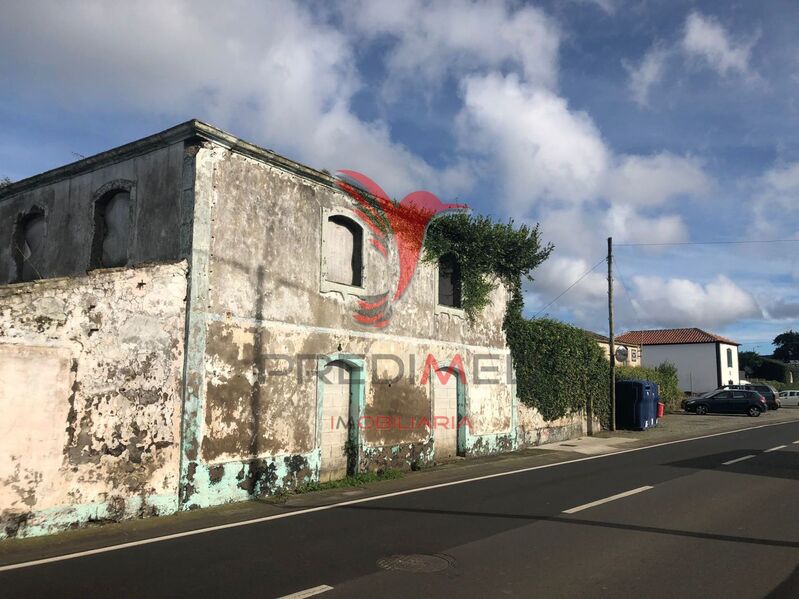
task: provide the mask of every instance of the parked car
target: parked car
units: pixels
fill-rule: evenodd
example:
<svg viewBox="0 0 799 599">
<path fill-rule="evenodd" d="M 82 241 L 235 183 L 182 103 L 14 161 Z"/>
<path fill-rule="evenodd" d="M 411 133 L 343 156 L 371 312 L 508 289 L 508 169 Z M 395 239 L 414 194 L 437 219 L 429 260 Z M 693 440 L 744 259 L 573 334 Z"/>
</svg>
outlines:
<svg viewBox="0 0 799 599">
<path fill-rule="evenodd" d="M 769 409 L 776 410 L 781 406 L 778 397 L 778 393 L 776 389 L 770 385 L 763 383 L 747 383 L 749 384 L 733 385 L 727 385 L 722 387 L 722 389 L 734 389 L 751 390 L 756 391 L 765 398 Z"/>
<path fill-rule="evenodd" d="M 779 401 L 782 406 L 794 406 L 799 407 L 799 391 L 795 390 L 786 390 L 779 393 Z"/>
<path fill-rule="evenodd" d="M 709 413 L 745 413 L 753 417 L 757 417 L 768 410 L 766 399 L 759 392 L 752 390 L 721 389 L 697 398 L 684 400 L 681 405 L 685 412 L 694 412 L 698 415 L 703 415 Z"/>
</svg>

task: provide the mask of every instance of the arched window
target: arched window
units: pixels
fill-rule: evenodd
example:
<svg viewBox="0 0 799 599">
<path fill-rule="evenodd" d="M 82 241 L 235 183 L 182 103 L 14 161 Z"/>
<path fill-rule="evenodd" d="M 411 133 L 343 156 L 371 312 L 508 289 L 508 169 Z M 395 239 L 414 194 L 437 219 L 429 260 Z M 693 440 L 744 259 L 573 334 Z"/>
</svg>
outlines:
<svg viewBox="0 0 799 599">
<path fill-rule="evenodd" d="M 12 248 L 16 270 L 16 278 L 17 282 L 31 281 L 43 278 L 43 264 L 46 229 L 46 222 L 43 210 L 35 206 L 26 214 L 20 218 L 14 235 Z"/>
<path fill-rule="evenodd" d="M 357 287 L 361 287 L 363 278 L 363 231 L 360 225 L 351 219 L 341 215 L 330 215 L 326 221 L 325 245 L 326 277 L 328 281 Z"/>
<path fill-rule="evenodd" d="M 128 263 L 129 255 L 129 247 L 131 202 L 129 190 L 115 189 L 103 194 L 95 203 L 94 220 L 94 232 L 90 264 L 90 268 L 105 268 L 123 266 Z"/>
<path fill-rule="evenodd" d="M 727 355 L 727 364 L 728 368 L 732 368 L 733 366 L 733 354 L 732 349 L 728 348 L 727 349 L 726 351 Z"/>
<path fill-rule="evenodd" d="M 455 256 L 449 254 L 439 258 L 438 269 L 438 305 L 457 308 L 462 308 L 461 297 L 461 273 L 459 264 Z"/>
</svg>

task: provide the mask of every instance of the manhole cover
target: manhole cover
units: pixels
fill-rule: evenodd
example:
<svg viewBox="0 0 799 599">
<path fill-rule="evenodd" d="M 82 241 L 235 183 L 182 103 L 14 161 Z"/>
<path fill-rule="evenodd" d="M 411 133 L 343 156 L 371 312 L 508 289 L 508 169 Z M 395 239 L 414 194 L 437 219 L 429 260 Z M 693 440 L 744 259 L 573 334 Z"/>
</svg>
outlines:
<svg viewBox="0 0 799 599">
<path fill-rule="evenodd" d="M 441 571 L 453 565 L 455 560 L 450 556 L 442 554 L 435 554 L 431 555 L 421 554 L 409 554 L 407 555 L 395 555 L 379 559 L 377 563 L 379 567 L 386 570 L 390 570 L 410 572 L 436 572 Z"/>
</svg>

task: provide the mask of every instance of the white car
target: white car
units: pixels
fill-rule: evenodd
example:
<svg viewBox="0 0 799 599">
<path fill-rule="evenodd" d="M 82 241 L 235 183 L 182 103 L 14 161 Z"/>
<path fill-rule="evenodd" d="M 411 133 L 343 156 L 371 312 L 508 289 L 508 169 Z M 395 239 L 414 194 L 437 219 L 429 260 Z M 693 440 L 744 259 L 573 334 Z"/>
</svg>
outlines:
<svg viewBox="0 0 799 599">
<path fill-rule="evenodd" d="M 787 390 L 779 392 L 779 399 L 782 406 L 790 406 L 799 407 L 799 390 Z"/>
</svg>

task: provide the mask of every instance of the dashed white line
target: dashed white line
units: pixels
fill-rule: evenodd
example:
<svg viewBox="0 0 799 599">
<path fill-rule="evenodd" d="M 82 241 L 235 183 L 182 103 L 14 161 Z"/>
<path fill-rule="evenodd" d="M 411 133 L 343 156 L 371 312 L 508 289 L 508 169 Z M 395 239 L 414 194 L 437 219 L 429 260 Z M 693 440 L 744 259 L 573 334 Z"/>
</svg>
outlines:
<svg viewBox="0 0 799 599">
<path fill-rule="evenodd" d="M 768 449 L 767 449 L 763 452 L 766 453 L 776 451 L 777 451 L 786 447 L 788 446 L 786 445 L 781 445 Z"/>
<path fill-rule="evenodd" d="M 722 465 L 729 465 L 749 459 L 755 457 L 755 454 L 751 454 L 742 457 L 730 460 L 726 462 L 723 462 Z"/>
<path fill-rule="evenodd" d="M 649 490 L 655 487 L 651 486 L 644 486 L 602 499 L 562 511 L 567 514 L 571 514 L 622 498 Z"/>
<path fill-rule="evenodd" d="M 320 585 L 315 587 L 296 592 L 289 595 L 285 595 L 277 599 L 306 599 L 304 598 L 315 596 L 333 589 L 333 587 L 326 585 Z"/>
<path fill-rule="evenodd" d="M 799 440 L 795 440 L 797 441 L 792 442 L 792 444 L 799 444 Z"/>
</svg>

